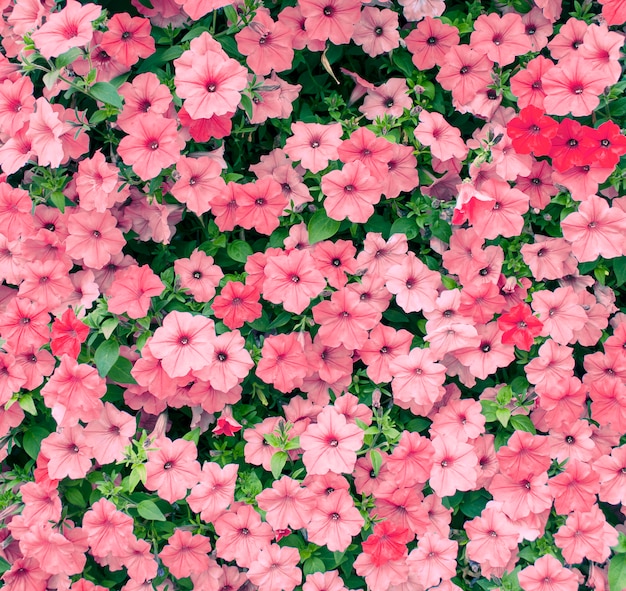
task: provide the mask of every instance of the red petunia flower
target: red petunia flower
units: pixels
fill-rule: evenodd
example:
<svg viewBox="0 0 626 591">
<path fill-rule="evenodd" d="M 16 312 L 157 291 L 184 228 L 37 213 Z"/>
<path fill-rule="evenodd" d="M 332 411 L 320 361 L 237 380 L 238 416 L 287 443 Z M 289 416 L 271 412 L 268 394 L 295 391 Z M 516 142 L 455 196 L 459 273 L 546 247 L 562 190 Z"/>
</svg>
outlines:
<svg viewBox="0 0 626 591">
<path fill-rule="evenodd" d="M 514 344 L 521 350 L 529 351 L 534 341 L 534 338 L 542 332 L 543 324 L 532 313 L 530 306 L 524 303 L 520 303 L 497 319 L 497 323 L 500 330 L 504 331 L 501 339 L 503 344 Z"/>
<path fill-rule="evenodd" d="M 533 105 L 529 105 L 521 110 L 519 116 L 512 119 L 507 123 L 507 134 L 511 138 L 513 146 L 518 154 L 529 154 L 532 152 L 536 156 L 543 156 L 548 155 L 552 146 L 551 140 L 556 135 L 560 125 L 553 119 L 545 115 L 543 110 Z"/>
</svg>

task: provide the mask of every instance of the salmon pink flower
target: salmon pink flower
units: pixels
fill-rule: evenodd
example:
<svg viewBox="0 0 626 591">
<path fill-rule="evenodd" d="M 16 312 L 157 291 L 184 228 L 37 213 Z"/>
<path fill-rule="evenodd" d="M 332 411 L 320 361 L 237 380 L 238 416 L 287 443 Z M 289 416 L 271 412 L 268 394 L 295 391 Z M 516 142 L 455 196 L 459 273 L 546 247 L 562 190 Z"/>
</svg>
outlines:
<svg viewBox="0 0 626 591">
<path fill-rule="evenodd" d="M 257 365 L 256 375 L 264 382 L 273 384 L 275 388 L 282 392 L 287 393 L 301 386 L 308 372 L 305 353 L 296 333 L 269 336 L 265 339 L 261 353 L 261 358 Z"/>
<path fill-rule="evenodd" d="M 409 568 L 416 569 L 420 574 L 420 580 L 425 588 L 438 586 L 441 580 L 446 581 L 455 576 L 457 568 L 456 558 L 458 550 L 458 542 L 445 538 L 434 532 L 428 532 L 418 541 L 418 547 L 409 554 L 407 561 Z"/>
<path fill-rule="evenodd" d="M 377 179 L 369 174 L 368 167 L 362 162 L 357 160 L 344 165 L 343 170 L 333 170 L 322 177 L 321 186 L 325 197 L 324 206 L 329 218 L 337 220 L 348 219 L 355 223 L 365 223 L 374 214 L 374 205 L 380 201 L 381 195 L 380 185 Z"/>
<path fill-rule="evenodd" d="M 561 62 L 556 66 L 547 71 L 542 78 L 542 88 L 545 93 L 544 106 L 546 112 L 552 115 L 566 115 L 570 113 L 576 117 L 582 117 L 590 114 L 599 104 L 599 97 L 604 91 L 606 84 L 604 76 L 601 72 L 591 69 L 583 58 L 576 56 Z"/>
<path fill-rule="evenodd" d="M 380 86 L 369 89 L 363 104 L 359 109 L 370 121 L 374 121 L 378 117 L 382 117 L 386 115 L 393 117 L 400 117 L 403 113 L 405 109 L 410 109 L 413 104 L 405 78 L 391 78 Z"/>
<path fill-rule="evenodd" d="M 535 561 L 533 565 L 527 567 L 520 571 L 518 575 L 520 587 L 525 591 L 576 591 L 578 588 L 578 580 L 575 572 L 570 569 L 566 568 L 551 554 L 546 554 Z"/>
<path fill-rule="evenodd" d="M 117 271 L 110 290 L 112 294 L 107 303 L 109 311 L 115 314 L 127 314 L 129 318 L 138 319 L 146 316 L 151 304 L 151 298 L 159 296 L 166 287 L 148 265 L 130 265 Z"/>
<path fill-rule="evenodd" d="M 489 59 L 503 66 L 513 63 L 516 57 L 532 51 L 530 41 L 526 35 L 524 25 L 520 15 L 516 13 L 508 13 L 501 16 L 496 13 L 492 13 L 487 15 L 483 14 L 476 19 L 470 41 L 470 46 L 475 50 L 486 54 Z"/>
<path fill-rule="evenodd" d="M 381 314 L 366 303 L 362 301 L 358 294 L 353 291 L 344 288 L 332 294 L 330 301 L 323 301 L 313 307 L 313 318 L 320 327 L 318 334 L 325 344 L 332 347 L 343 345 L 346 349 L 360 349 L 368 339 L 368 331 L 374 328 L 380 320 Z"/>
<path fill-rule="evenodd" d="M 210 365 L 214 348 L 212 344 L 215 338 L 214 320 L 184 312 L 172 311 L 164 318 L 163 325 L 156 330 L 150 344 L 150 350 L 157 359 L 161 359 L 162 366 L 169 376 L 173 378 L 185 376 L 192 370 L 200 370 Z"/>
<path fill-rule="evenodd" d="M 175 272 L 180 278 L 181 287 L 187 289 L 197 302 L 209 302 L 215 296 L 216 288 L 224 275 L 220 267 L 213 264 L 214 259 L 196 248 L 192 253 L 188 259 L 177 259 L 174 263 L 174 268 Z"/>
<path fill-rule="evenodd" d="M 95 460 L 102 465 L 117 461 L 122 461 L 124 457 L 124 450 L 130 443 L 131 437 L 135 435 L 137 429 L 135 417 L 125 412 L 118 410 L 112 403 L 106 402 L 98 418 L 89 422 L 85 428 L 84 434 L 88 445 L 92 447 Z"/>
<path fill-rule="evenodd" d="M 214 523 L 215 531 L 218 536 L 216 543 L 216 552 L 218 557 L 227 560 L 235 560 L 238 566 L 245 568 L 251 568 L 253 564 L 257 564 L 259 551 L 268 548 L 274 536 L 274 532 L 269 524 L 261 521 L 259 513 L 250 505 L 241 504 L 234 510 L 232 509 L 220 516 Z"/>
<path fill-rule="evenodd" d="M 284 150 L 291 159 L 300 162 L 302 166 L 313 173 L 318 173 L 327 167 L 330 160 L 335 160 L 339 158 L 337 149 L 341 144 L 342 127 L 340 123 L 325 125 L 314 123 L 306 123 L 298 121 L 291 124 L 292 136 L 287 138 Z"/>
<path fill-rule="evenodd" d="M 263 283 L 263 298 L 275 304 L 282 304 L 283 308 L 295 314 L 301 314 L 309 305 L 312 299 L 319 295 L 326 286 L 326 282 L 321 272 L 316 268 L 314 259 L 308 250 L 293 250 L 285 254 L 269 257 L 264 269 L 265 279 Z"/>
<path fill-rule="evenodd" d="M 602 6 L 602 16 L 608 25 L 620 25 L 626 22 L 626 7 L 623 0 L 599 0 L 599 2 Z"/>
<path fill-rule="evenodd" d="M 439 497 L 449 496 L 458 491 L 466 491 L 471 490 L 476 486 L 478 460 L 473 446 L 459 441 L 453 441 L 445 437 L 435 436 L 432 440 L 434 452 L 432 459 L 432 467 L 429 479 L 430 486 Z"/>
<path fill-rule="evenodd" d="M 69 427 L 77 424 L 79 420 L 86 422 L 99 418 L 103 408 L 102 398 L 106 392 L 106 385 L 104 379 L 99 376 L 95 367 L 80 363 L 68 355 L 63 355 L 61 363 L 41 391 L 46 406 L 52 410 L 52 414 L 60 427 Z"/>
<path fill-rule="evenodd" d="M 246 61 L 250 69 L 259 76 L 268 75 L 271 71 L 280 72 L 291 69 L 294 55 L 292 44 L 293 34 L 283 22 L 273 22 L 268 9 L 262 7 L 257 9 L 251 22 L 235 35 L 239 52 L 247 57 Z"/>
<path fill-rule="evenodd" d="M 524 69 L 511 77 L 511 91 L 518 99 L 518 104 L 519 108 L 524 108 L 530 105 L 543 109 L 546 94 L 543 88 L 542 80 L 545 73 L 555 66 L 552 61 L 540 55 L 532 60 L 530 60 Z"/>
<path fill-rule="evenodd" d="M 356 0 L 301 0 L 298 4 L 302 14 L 305 18 L 304 27 L 310 39 L 324 41 L 329 40 L 336 45 L 348 44 L 351 39 L 354 27 L 358 21 L 361 7 L 361 3 Z"/>
<path fill-rule="evenodd" d="M 247 85 L 247 70 L 235 60 L 228 57 L 223 51 L 218 43 L 206 33 L 197 39 L 207 42 L 209 49 L 202 51 L 187 50 L 180 58 L 174 60 L 176 74 L 174 80 L 177 95 L 185 100 L 184 105 L 186 111 L 192 119 L 209 119 L 214 116 L 221 116 L 235 111 L 241 99 L 241 93 Z"/>
<path fill-rule="evenodd" d="M 564 238 L 572 243 L 572 252 L 579 262 L 587 262 L 595 260 L 599 256 L 606 258 L 613 258 L 626 253 L 623 238 L 626 227 L 626 213 L 617 207 L 611 207 L 603 198 L 593 195 L 580 204 L 578 211 L 568 215 L 561 223 Z"/>
<path fill-rule="evenodd" d="M 172 575 L 178 578 L 184 578 L 194 574 L 200 574 L 209 568 L 210 562 L 208 554 L 211 549 L 210 541 L 207 537 L 200 535 L 193 535 L 192 532 L 180 529 L 176 529 L 173 534 L 168 540 L 167 544 L 159 554 L 159 557 L 163 563 L 169 570 Z"/>
<path fill-rule="evenodd" d="M 245 285 L 240 282 L 229 281 L 223 288 L 219 296 L 215 297 L 212 305 L 212 309 L 216 317 L 223 320 L 224 324 L 232 330 L 243 326 L 245 322 L 250 322 L 262 316 L 262 307 L 259 301 L 260 295 L 258 289 L 253 285 Z"/>
<path fill-rule="evenodd" d="M 435 301 L 438 295 L 437 290 L 441 283 L 441 278 L 439 273 L 430 270 L 416 256 L 413 252 L 409 252 L 401 264 L 392 266 L 387 269 L 386 275 L 387 279 L 385 285 L 390 292 L 395 295 L 397 304 L 406 312 L 418 312 L 422 310 L 429 312 L 434 309 Z"/>
<path fill-rule="evenodd" d="M 222 333 L 213 340 L 213 349 L 212 362 L 204 369 L 193 374 L 199 378 L 209 381 L 212 387 L 220 391 L 227 392 L 239 384 L 247 375 L 254 364 L 245 346 L 245 341 L 238 330 Z"/>
<path fill-rule="evenodd" d="M 37 155 L 38 164 L 44 166 L 48 165 L 52 168 L 57 168 L 65 159 L 62 136 L 72 129 L 66 121 L 54 110 L 52 105 L 43 97 L 39 97 L 35 103 L 35 112 L 29 119 L 26 137 L 30 142 L 32 151 Z"/>
<path fill-rule="evenodd" d="M 481 515 L 465 523 L 464 527 L 469 539 L 467 546 L 467 555 L 469 559 L 479 562 L 487 560 L 494 567 L 505 567 L 511 558 L 513 552 L 517 550 L 518 530 L 502 511 L 492 507 L 487 507 L 482 511 Z"/>
<path fill-rule="evenodd" d="M 260 591 L 291 591 L 302 582 L 302 572 L 298 566 L 300 555 L 297 548 L 289 547 L 281 547 L 277 544 L 272 544 L 260 550 L 256 559 L 248 570 L 247 576 L 251 583 L 257 586 Z"/>
<path fill-rule="evenodd" d="M 399 46 L 399 41 L 400 37 L 398 29 L 399 24 L 397 12 L 387 9 L 381 10 L 371 6 L 367 6 L 362 9 L 360 21 L 356 25 L 353 32 L 352 38 L 355 44 L 362 46 L 365 53 L 372 57 L 388 52 Z"/>
<path fill-rule="evenodd" d="M 461 104 L 468 104 L 480 89 L 493 83 L 491 77 L 493 62 L 483 53 L 477 51 L 466 45 L 455 45 L 445 55 L 444 61 L 436 78 L 444 89 L 452 91 L 452 96 Z"/>
<path fill-rule="evenodd" d="M 29 556 L 28 558 L 18 558 L 11 564 L 9 569 L 3 574 L 1 578 L 4 583 L 4 587 L 6 591 L 45 591 L 47 588 L 47 582 L 50 578 L 50 574 L 41 568 L 38 560 Z"/>
<path fill-rule="evenodd" d="M 147 58 L 155 52 L 155 39 L 150 35 L 151 27 L 149 19 L 138 17 L 132 17 L 127 13 L 115 13 L 107 23 L 107 29 L 102 38 L 100 46 L 107 54 L 129 68 L 138 62 L 140 58 Z"/>
<path fill-rule="evenodd" d="M 414 65 L 420 70 L 426 70 L 445 63 L 444 57 L 451 47 L 459 44 L 460 38 L 456 27 L 441 22 L 441 20 L 426 16 L 405 39 L 407 49 L 411 52 Z"/>
<path fill-rule="evenodd" d="M 133 519 L 129 515 L 117 510 L 115 505 L 110 501 L 103 498 L 93 504 L 83 517 L 82 527 L 92 552 L 94 556 L 103 557 L 118 550 L 125 545 L 125 540 L 133 536 Z"/>
<path fill-rule="evenodd" d="M 279 183 L 270 176 L 266 176 L 253 183 L 239 184 L 235 185 L 235 198 L 237 206 L 236 215 L 236 223 L 246 229 L 254 229 L 258 232 L 269 236 L 280 224 L 279 219 L 288 203 Z"/>
<path fill-rule="evenodd" d="M 124 105 L 122 111 L 117 118 L 117 123 L 121 129 L 126 130 L 126 124 L 131 122 L 136 115 L 143 114 L 150 112 L 165 116 L 172 102 L 172 96 L 170 91 L 165 85 L 160 83 L 156 74 L 150 72 L 138 75 L 133 79 L 132 83 L 126 82 L 119 87 L 118 92 L 124 99 Z"/>
<path fill-rule="evenodd" d="M 47 471 L 50 478 L 60 480 L 66 477 L 73 479 L 80 479 L 85 477 L 92 465 L 91 459 L 93 455 L 92 449 L 86 442 L 83 426 L 75 425 L 50 434 L 41 443 L 41 452 L 48 458 Z"/>
<path fill-rule="evenodd" d="M 93 36 L 93 29 L 92 22 L 100 16 L 102 8 L 94 4 L 90 3 L 83 5 L 74 0 L 67 0 L 65 6 L 58 12 L 53 13 L 48 16 L 45 24 L 32 33 L 32 38 L 40 53 L 47 59 L 59 56 L 74 47 L 82 47 L 88 44 Z"/>
<path fill-rule="evenodd" d="M 339 157 L 343 163 L 353 162 L 358 160 L 364 163 L 367 167 L 369 174 L 378 179 L 385 179 L 389 171 L 388 162 L 393 158 L 395 145 L 384 138 L 376 136 L 372 131 L 365 127 L 361 127 L 352 133 L 349 139 L 343 141 L 338 148 L 338 153 Z"/>
<path fill-rule="evenodd" d="M 468 149 L 462 139 L 460 131 L 448 123 L 440 113 L 422 110 L 419 115 L 420 122 L 414 132 L 415 136 L 422 145 L 429 146 L 432 154 L 441 160 L 447 160 L 451 158 L 457 158 L 463 160 L 467 155 Z"/>
<path fill-rule="evenodd" d="M 310 541 L 318 545 L 325 545 L 329 550 L 342 552 L 346 550 L 352 541 L 352 537 L 358 535 L 363 527 L 364 520 L 357 508 L 354 506 L 354 502 L 350 494 L 344 490 L 339 490 L 318 500 L 317 506 L 310 513 L 311 519 L 307 527 L 308 537 Z"/>
<path fill-rule="evenodd" d="M 295 530 L 306 528 L 311 519 L 311 511 L 315 508 L 316 502 L 315 498 L 311 492 L 305 488 L 301 487 L 299 482 L 284 475 L 280 480 L 274 481 L 271 488 L 266 488 L 256 497 L 259 507 L 266 512 L 266 520 L 275 530 L 283 530 L 289 527 Z"/>
<path fill-rule="evenodd" d="M 223 513 L 234 500 L 235 483 L 237 478 L 238 464 L 228 464 L 222 468 L 216 462 L 204 462 L 199 478 L 199 482 L 187 497 L 187 501 L 192 511 L 200 514 L 202 520 L 207 523 L 212 523 Z"/>
<path fill-rule="evenodd" d="M 125 164 L 131 166 L 133 170 L 142 180 L 147 181 L 153 179 L 165 168 L 178 162 L 181 150 L 184 146 L 184 141 L 178 136 L 176 121 L 154 113 L 145 113 L 137 116 L 125 126 L 130 134 L 123 138 L 118 147 L 118 152 Z"/>
<path fill-rule="evenodd" d="M 304 451 L 303 461 L 308 473 L 322 475 L 329 472 L 340 473 L 351 473 L 354 469 L 357 457 L 356 453 L 362 446 L 364 437 L 363 430 L 355 424 L 348 423 L 344 415 L 339 413 L 333 407 L 328 407 L 317 416 L 317 423 L 310 424 L 300 438 L 300 444 Z"/>
<path fill-rule="evenodd" d="M 414 402 L 421 405 L 433 404 L 445 394 L 444 383 L 446 370 L 445 366 L 436 362 L 436 358 L 429 349 L 413 348 L 408 355 L 401 355 L 390 363 L 390 370 L 393 374 L 392 387 L 394 399 L 407 404 Z"/>
<path fill-rule="evenodd" d="M 77 260 L 82 259 L 85 265 L 95 269 L 101 269 L 110 261 L 112 256 L 119 254 L 126 243 L 121 231 L 117 227 L 117 220 L 108 210 L 101 213 L 94 211 L 89 212 L 78 209 L 69 216 L 67 223 L 68 235 L 66 242 L 67 254 Z"/>
<path fill-rule="evenodd" d="M 198 483 L 200 476 L 200 464 L 196 461 L 197 455 L 197 448 L 193 442 L 179 439 L 173 441 L 166 437 L 160 437 L 152 443 L 153 451 L 148 451 L 148 461 L 146 465 L 147 479 L 145 485 L 146 489 L 156 492 L 163 499 L 171 503 L 185 497 L 188 489 L 193 488 Z"/>
<path fill-rule="evenodd" d="M 221 172 L 221 167 L 215 159 L 204 156 L 199 158 L 181 157 L 176 166 L 176 171 L 180 177 L 169 191 L 180 202 L 186 204 L 187 208 L 198 216 L 210 211 L 212 198 L 222 194 L 226 185 L 224 181 L 220 176 Z"/>
<path fill-rule="evenodd" d="M 15 81 L 6 78 L 0 86 L 0 130 L 9 136 L 13 136 L 24 127 L 34 113 L 35 100 L 34 93 L 34 88 L 31 80 L 26 76 L 21 76 Z"/>
</svg>

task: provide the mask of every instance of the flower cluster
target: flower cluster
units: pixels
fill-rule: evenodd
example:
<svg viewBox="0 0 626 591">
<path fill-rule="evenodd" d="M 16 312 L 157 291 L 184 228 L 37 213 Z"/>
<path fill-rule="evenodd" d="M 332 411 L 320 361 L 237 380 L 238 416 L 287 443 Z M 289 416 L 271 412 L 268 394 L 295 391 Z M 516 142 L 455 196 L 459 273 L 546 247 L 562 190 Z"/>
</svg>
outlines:
<svg viewBox="0 0 626 591">
<path fill-rule="evenodd" d="M 0 76 L 0 579 L 6 591 L 147 591 L 151 590 L 368 591 L 488 590 L 569 591 L 626 587 L 626 210 L 623 55 L 626 4 L 621 0 L 576 3 L 415 0 L 381 3 L 352 0 L 145 0 L 108 3 L 16 0 L 2 4 Z"/>
</svg>

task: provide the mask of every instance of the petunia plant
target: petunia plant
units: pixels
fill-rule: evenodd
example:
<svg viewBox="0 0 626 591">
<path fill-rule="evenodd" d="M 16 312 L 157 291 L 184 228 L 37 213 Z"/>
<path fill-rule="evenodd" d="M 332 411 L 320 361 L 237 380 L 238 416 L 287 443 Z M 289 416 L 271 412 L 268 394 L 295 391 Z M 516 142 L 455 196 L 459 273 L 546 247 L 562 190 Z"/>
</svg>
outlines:
<svg viewBox="0 0 626 591">
<path fill-rule="evenodd" d="M 4 0 L 0 28 L 0 579 L 6 591 L 471 591 L 621 591 L 626 585 L 626 208 L 623 57 L 625 1 L 295 0 L 102 0 Z"/>
</svg>

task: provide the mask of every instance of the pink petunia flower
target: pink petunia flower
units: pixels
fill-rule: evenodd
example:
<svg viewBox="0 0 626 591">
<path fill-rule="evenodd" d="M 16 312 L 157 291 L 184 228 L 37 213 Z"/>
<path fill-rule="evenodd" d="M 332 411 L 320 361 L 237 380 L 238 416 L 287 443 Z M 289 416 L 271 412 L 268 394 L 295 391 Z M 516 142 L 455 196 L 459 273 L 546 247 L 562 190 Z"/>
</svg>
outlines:
<svg viewBox="0 0 626 591">
<path fill-rule="evenodd" d="M 357 425 L 348 423 L 344 415 L 340 414 L 333 407 L 328 407 L 317 416 L 317 423 L 311 424 L 300 437 L 300 444 L 304 451 L 303 460 L 308 473 L 322 475 L 329 472 L 340 473 L 352 473 L 356 460 L 356 451 L 360 449 L 363 443 L 364 432 Z"/>
<path fill-rule="evenodd" d="M 166 437 L 160 437 L 153 442 L 154 450 L 148 452 L 148 461 L 146 465 L 147 478 L 145 486 L 148 490 L 156 491 L 158 496 L 171 503 L 185 497 L 188 489 L 192 488 L 198 483 L 200 476 L 200 464 L 196 461 L 197 455 L 197 448 L 193 442 L 179 439 L 173 441 Z"/>
<path fill-rule="evenodd" d="M 260 550 L 255 561 L 248 570 L 247 575 L 250 582 L 258 586 L 259 591 L 291 591 L 302 582 L 302 572 L 298 566 L 300 555 L 297 548 L 289 547 L 281 547 L 277 544 L 272 544 Z"/>
<path fill-rule="evenodd" d="M 32 38 L 40 53 L 47 59 L 61 55 L 73 47 L 82 47 L 88 44 L 93 36 L 93 29 L 92 22 L 100 16 L 102 8 L 94 4 L 90 3 L 83 5 L 74 0 L 67 0 L 65 6 L 58 12 L 53 13 L 48 16 L 45 24 L 32 33 Z"/>
<path fill-rule="evenodd" d="M 184 376 L 192 370 L 200 370 L 210 364 L 214 348 L 212 344 L 215 338 L 214 320 L 184 312 L 172 311 L 164 318 L 163 325 L 156 330 L 150 344 L 151 351 L 156 358 L 162 360 L 162 366 L 169 376 L 174 378 Z"/>
<path fill-rule="evenodd" d="M 122 139 L 118 147 L 118 151 L 125 164 L 132 166 L 133 170 L 142 180 L 147 181 L 153 179 L 165 168 L 177 163 L 180 158 L 180 153 L 184 145 L 184 140 L 178 135 L 176 121 L 153 113 L 140 114 L 125 126 L 131 134 Z"/>
<path fill-rule="evenodd" d="M 292 160 L 299 161 L 303 167 L 314 173 L 318 173 L 327 167 L 330 160 L 335 160 L 339 158 L 337 149 L 341 143 L 342 128 L 340 123 L 325 125 L 314 123 L 306 123 L 298 121 L 291 124 L 292 136 L 287 138 L 284 150 Z"/>
</svg>

